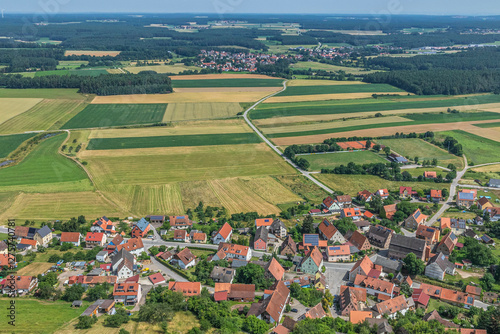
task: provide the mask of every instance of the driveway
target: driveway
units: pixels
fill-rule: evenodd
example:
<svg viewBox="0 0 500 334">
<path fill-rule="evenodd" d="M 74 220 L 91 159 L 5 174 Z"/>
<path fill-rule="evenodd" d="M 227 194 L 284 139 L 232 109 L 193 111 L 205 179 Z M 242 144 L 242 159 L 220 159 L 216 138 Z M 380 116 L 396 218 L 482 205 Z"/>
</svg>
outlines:
<svg viewBox="0 0 500 334">
<path fill-rule="evenodd" d="M 156 259 L 152 257 L 151 256 L 152 263 L 155 267 L 156 268 L 167 275 L 166 280 L 167 281 L 171 278 L 172 278 L 176 281 L 181 282 L 185 282 L 189 281 L 172 270 L 161 263 Z"/>
<path fill-rule="evenodd" d="M 299 311 L 297 312 L 292 312 L 286 313 L 284 314 L 290 317 L 294 320 L 297 321 L 299 317 L 305 313 L 309 308 L 305 306 L 298 301 L 294 298 L 292 303 L 290 303 L 291 308 L 293 309 L 297 309 Z"/>
<path fill-rule="evenodd" d="M 340 286 L 346 284 L 348 280 L 348 270 L 344 269 L 336 269 L 328 268 L 327 266 L 327 269 L 324 274 L 325 274 L 327 284 L 331 294 L 335 296 L 335 295 L 339 295 L 340 291 Z"/>
</svg>

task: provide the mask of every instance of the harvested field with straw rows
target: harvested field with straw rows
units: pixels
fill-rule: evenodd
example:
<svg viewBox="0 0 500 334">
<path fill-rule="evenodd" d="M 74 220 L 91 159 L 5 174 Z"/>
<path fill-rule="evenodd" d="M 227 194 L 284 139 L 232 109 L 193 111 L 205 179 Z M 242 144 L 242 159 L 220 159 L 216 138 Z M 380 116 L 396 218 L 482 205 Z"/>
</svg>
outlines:
<svg viewBox="0 0 500 334">
<path fill-rule="evenodd" d="M 243 110 L 240 104 L 235 102 L 231 103 L 174 103 L 168 104 L 166 111 L 163 118 L 163 122 L 170 122 L 190 120 L 227 118 L 234 117 Z"/>
<path fill-rule="evenodd" d="M 0 98 L 0 124 L 1 124 L 14 117 L 18 115 L 23 113 L 42 101 L 42 99 L 38 98 Z"/>
<path fill-rule="evenodd" d="M 257 91 L 243 92 L 226 91 L 222 92 L 198 92 L 163 94 L 147 94 L 125 95 L 103 96 L 96 96 L 92 102 L 92 104 L 142 104 L 171 103 L 181 103 L 192 102 L 196 103 L 203 102 L 255 102 L 269 95 L 271 91 Z"/>
<path fill-rule="evenodd" d="M 120 54 L 122 52 L 120 51 L 95 51 L 75 50 L 68 50 L 65 52 L 65 56 L 77 56 L 86 55 L 90 56 L 99 57 L 109 56 L 114 57 Z"/>
</svg>

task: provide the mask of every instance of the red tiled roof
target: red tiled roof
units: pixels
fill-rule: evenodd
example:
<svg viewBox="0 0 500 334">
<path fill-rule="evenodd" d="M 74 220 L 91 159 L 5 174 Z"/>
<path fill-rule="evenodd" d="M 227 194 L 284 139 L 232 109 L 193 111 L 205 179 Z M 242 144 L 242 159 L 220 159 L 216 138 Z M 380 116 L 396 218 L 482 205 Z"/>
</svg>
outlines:
<svg viewBox="0 0 500 334">
<path fill-rule="evenodd" d="M 199 282 L 176 282 L 170 281 L 169 284 L 169 288 L 170 290 L 183 293 L 183 295 L 187 297 L 201 294 L 201 283 Z"/>
<path fill-rule="evenodd" d="M 113 296 L 134 296 L 138 294 L 140 287 L 139 283 L 130 283 L 126 282 L 124 283 L 116 283 L 114 286 Z"/>
<path fill-rule="evenodd" d="M 244 256 L 247 256 L 250 247 L 241 245 L 226 243 L 220 243 L 219 246 L 219 251 L 222 250 L 227 254 L 227 253 Z"/>
<path fill-rule="evenodd" d="M 354 284 L 366 288 L 371 288 L 371 289 L 390 294 L 392 294 L 395 286 L 393 283 L 375 278 L 369 277 L 364 275 L 358 274 L 355 279 Z"/>
<path fill-rule="evenodd" d="M 165 282 L 165 279 L 161 273 L 155 273 L 157 274 L 153 274 L 149 276 L 148 275 L 149 280 L 154 284 L 157 284 Z"/>
<path fill-rule="evenodd" d="M 273 221 L 273 219 L 271 218 L 260 218 L 255 220 L 256 227 L 265 226 L 271 226 Z"/>
<path fill-rule="evenodd" d="M 219 291 L 214 293 L 214 300 L 217 301 L 223 301 L 227 300 L 228 295 L 228 291 L 224 290 L 225 291 Z"/>
<path fill-rule="evenodd" d="M 193 240 L 196 241 L 206 241 L 207 237 L 205 233 L 194 233 L 193 236 Z"/>
<path fill-rule="evenodd" d="M 366 255 L 362 258 L 363 259 L 358 260 L 352 268 L 350 272 L 354 272 L 358 267 L 362 267 L 361 268 L 364 273 L 368 274 L 373 267 L 374 265 L 370 258 Z"/>
<path fill-rule="evenodd" d="M 88 232 L 86 235 L 85 241 L 97 241 L 102 242 L 102 241 L 104 237 L 104 233 L 98 232 Z"/>
<path fill-rule="evenodd" d="M 79 242 L 81 236 L 79 232 L 62 232 L 60 241 L 63 242 Z"/>
<path fill-rule="evenodd" d="M 276 280 L 280 280 L 283 278 L 285 271 L 285 270 L 277 260 L 273 257 L 267 267 L 267 269 Z"/>
<path fill-rule="evenodd" d="M 431 189 L 430 194 L 431 198 L 441 198 L 442 196 L 442 191 L 440 190 Z"/>
<path fill-rule="evenodd" d="M 129 252 L 139 249 L 144 248 L 142 238 L 138 237 L 136 238 L 130 238 L 126 243 L 119 245 L 116 247 L 117 251 L 120 251 L 122 249 L 124 249 Z"/>
<path fill-rule="evenodd" d="M 416 304 L 417 302 L 425 306 L 427 306 L 428 302 L 429 302 L 430 296 L 424 292 L 423 291 L 422 289 L 413 289 L 412 299 L 413 299 Z"/>
<path fill-rule="evenodd" d="M 392 299 L 387 300 L 377 304 L 375 306 L 379 314 L 393 314 L 399 312 L 408 308 L 408 305 L 406 300 L 404 296 L 400 295 Z"/>
<path fill-rule="evenodd" d="M 218 234 L 219 234 L 225 239 L 227 238 L 232 230 L 232 228 L 227 222 L 219 229 Z"/>
<path fill-rule="evenodd" d="M 331 222 L 326 219 L 324 219 L 320 225 L 318 227 L 321 232 L 325 235 L 327 239 L 331 239 L 335 234 L 338 230 L 337 229 Z"/>
<path fill-rule="evenodd" d="M 354 231 L 349 241 L 350 242 L 360 250 L 364 250 L 368 248 L 369 248 L 369 243 L 367 238 L 362 234 L 357 231 Z"/>
<path fill-rule="evenodd" d="M 30 245 L 35 248 L 37 247 L 37 242 L 36 240 L 26 239 L 23 238 L 19 243 L 21 244 L 25 244 Z"/>
<path fill-rule="evenodd" d="M 369 311 L 351 311 L 349 315 L 349 321 L 354 324 L 356 324 L 364 322 L 367 318 L 371 318 L 373 317 L 373 313 Z"/>
</svg>

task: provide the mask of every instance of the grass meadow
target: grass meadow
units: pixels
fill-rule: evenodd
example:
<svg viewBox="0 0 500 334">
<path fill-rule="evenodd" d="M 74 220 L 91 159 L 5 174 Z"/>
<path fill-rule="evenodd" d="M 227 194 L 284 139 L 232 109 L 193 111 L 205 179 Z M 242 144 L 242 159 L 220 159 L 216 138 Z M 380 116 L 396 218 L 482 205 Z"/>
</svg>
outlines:
<svg viewBox="0 0 500 334">
<path fill-rule="evenodd" d="M 326 71 L 343 71 L 349 74 L 367 74 L 372 73 L 377 71 L 370 70 L 368 71 L 363 68 L 351 67 L 341 66 L 326 64 L 318 62 L 298 62 L 291 65 L 292 68 L 299 69 L 325 70 Z"/>
<path fill-rule="evenodd" d="M 403 90 L 387 84 L 376 84 L 356 85 L 349 84 L 345 85 L 330 85 L 308 86 L 296 86 L 288 87 L 285 91 L 278 94 L 275 96 L 288 96 L 305 95 L 328 94 L 336 94 L 359 93 L 373 93 L 388 92 L 386 93 L 395 92 L 403 92 Z"/>
<path fill-rule="evenodd" d="M 34 136 L 36 134 L 30 133 L 32 134 L 20 134 L 4 136 L 0 136 L 0 159 L 7 157 L 8 155 L 18 147 L 25 141 Z"/>
<path fill-rule="evenodd" d="M 0 88 L 0 98 L 36 98 L 59 99 L 72 99 L 83 100 L 86 98 L 84 95 L 77 93 L 78 89 L 64 89 L 60 88 L 54 89 L 45 88 L 31 89 L 14 89 Z"/>
<path fill-rule="evenodd" d="M 388 161 L 384 159 L 380 156 L 370 151 L 358 151 L 356 152 L 344 152 L 338 153 L 316 154 L 300 156 L 301 158 L 305 158 L 310 164 L 310 170 L 317 171 L 323 169 L 327 169 L 342 165 L 346 165 L 350 162 L 353 162 L 357 164 L 380 163 L 387 163 Z"/>
<path fill-rule="evenodd" d="M 463 151 L 467 158 L 469 163 L 480 164 L 494 162 L 500 162 L 500 150 L 499 152 L 500 142 L 485 138 L 460 130 L 456 130 L 454 131 L 450 131 L 440 132 L 435 135 L 439 138 L 443 140 L 446 136 L 450 136 L 457 140 L 463 146 Z"/>
<path fill-rule="evenodd" d="M 251 78 L 247 79 L 222 79 L 224 80 L 216 79 L 194 80 L 172 80 L 172 88 L 188 88 L 223 87 L 278 87 L 282 86 L 283 79 L 254 79 Z"/>
<path fill-rule="evenodd" d="M 62 128 L 67 129 L 102 127 L 119 126 L 142 124 L 148 124 L 161 122 L 167 106 L 167 104 L 90 104 L 66 123 Z"/>
</svg>

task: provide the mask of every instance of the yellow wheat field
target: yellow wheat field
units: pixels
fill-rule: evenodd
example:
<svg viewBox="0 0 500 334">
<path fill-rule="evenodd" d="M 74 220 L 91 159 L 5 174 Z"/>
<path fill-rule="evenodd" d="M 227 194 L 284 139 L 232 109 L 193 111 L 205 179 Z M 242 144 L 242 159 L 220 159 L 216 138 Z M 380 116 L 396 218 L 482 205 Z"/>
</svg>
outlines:
<svg viewBox="0 0 500 334">
<path fill-rule="evenodd" d="M 269 95 L 270 91 L 236 92 L 227 92 L 196 92 L 182 93 L 160 94 L 147 94 L 125 95 L 103 96 L 96 96 L 91 103 L 96 104 L 118 104 L 123 103 L 127 104 L 158 103 L 175 103 L 198 102 L 255 102 Z"/>
<path fill-rule="evenodd" d="M 243 110 L 239 103 L 172 103 L 167 105 L 167 108 L 163 118 L 163 122 L 170 122 L 201 119 L 212 119 L 233 117 Z"/>
<path fill-rule="evenodd" d="M 42 99 L 36 98 L 0 98 L 0 124 L 1 124 L 14 117 L 18 115 L 23 113 L 42 101 Z"/>
<path fill-rule="evenodd" d="M 122 52 L 120 51 L 95 51 L 75 50 L 68 50 L 65 52 L 65 56 L 70 56 L 74 55 L 76 56 L 85 55 L 99 57 L 109 56 L 114 57 L 120 54 Z"/>
</svg>

